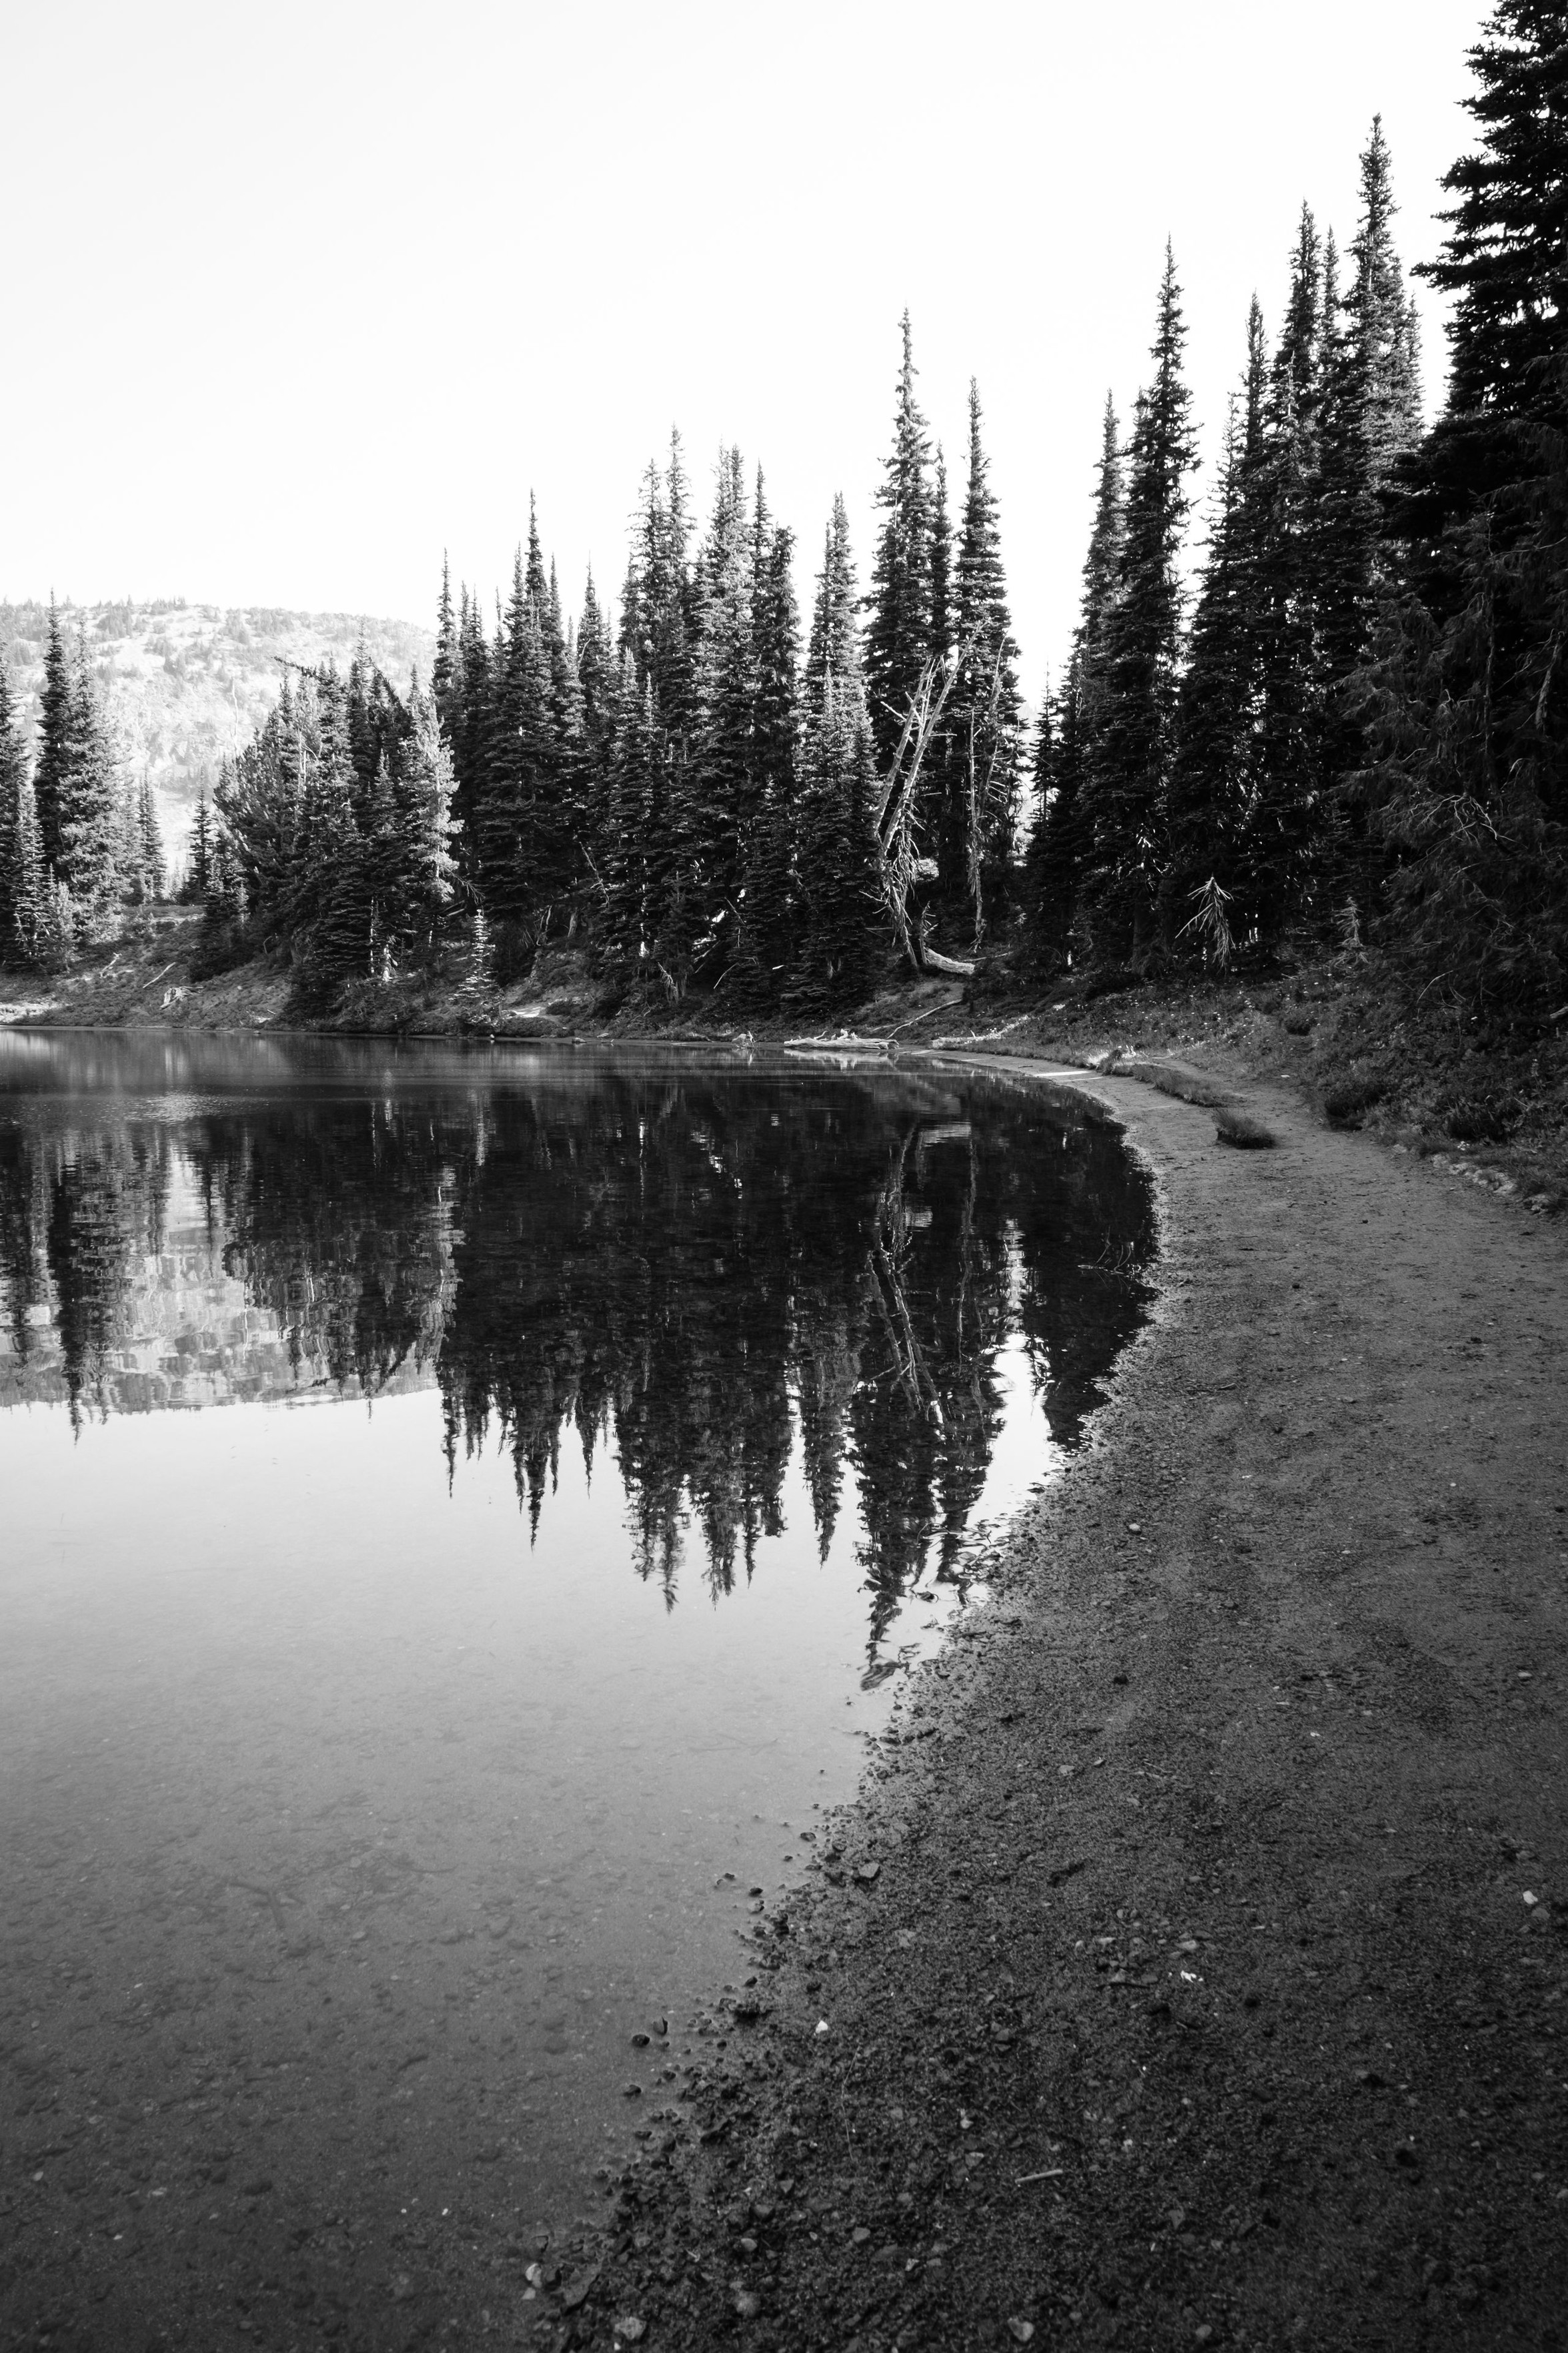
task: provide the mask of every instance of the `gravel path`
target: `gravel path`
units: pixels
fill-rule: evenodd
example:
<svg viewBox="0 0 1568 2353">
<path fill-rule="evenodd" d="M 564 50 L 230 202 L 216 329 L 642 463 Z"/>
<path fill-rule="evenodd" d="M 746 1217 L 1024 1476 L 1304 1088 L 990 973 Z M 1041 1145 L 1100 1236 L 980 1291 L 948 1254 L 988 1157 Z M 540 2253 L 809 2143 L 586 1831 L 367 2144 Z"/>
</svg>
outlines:
<svg viewBox="0 0 1568 2353">
<path fill-rule="evenodd" d="M 1562 2347 L 1568 2273 L 1568 1915 L 1563 1722 L 1568 1500 L 1568 1236 L 1358 1138 L 1326 1132 L 1285 1092 L 1248 1094 L 1280 1139 L 1272 1153 L 1216 1145 L 1213 1114 L 1128 1081 L 1093 1082 L 1158 1174 L 1165 1228 L 1161 1303 L 1070 1476 L 1033 1508 L 994 1574 L 992 1602 L 917 1680 L 812 1886 L 759 1926 L 753 2021 L 718 2016 L 710 2063 L 626 2178 L 608 2234 L 546 2252 L 531 2295 L 496 2310 L 501 2331 L 540 2345 L 860 2348 L 1039 2346 Z"/>
</svg>

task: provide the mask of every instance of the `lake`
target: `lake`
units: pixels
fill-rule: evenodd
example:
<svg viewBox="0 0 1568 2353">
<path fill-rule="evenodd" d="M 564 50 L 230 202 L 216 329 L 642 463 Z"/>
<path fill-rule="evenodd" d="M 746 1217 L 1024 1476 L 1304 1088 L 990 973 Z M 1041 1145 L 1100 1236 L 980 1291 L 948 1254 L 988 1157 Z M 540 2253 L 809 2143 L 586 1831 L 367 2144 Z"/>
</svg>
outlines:
<svg viewBox="0 0 1568 2353">
<path fill-rule="evenodd" d="M 1144 1306 L 1152 1198 L 1114 1127 L 1079 1100 L 928 1065 L 842 1070 L 795 1061 L 184 1035 L 0 1031 L 0 2313 L 12 2340 L 96 2313 L 102 2343 L 130 2343 L 152 2308 L 271 2337 L 268 2297 L 290 2290 L 303 2341 L 349 2336 L 363 2295 L 437 2301 L 447 2256 L 584 2208 L 595 2167 L 661 2127 L 682 2054 L 725 2031 L 725 2000 L 768 1968 L 765 1915 L 812 1854 L 817 1814 L 850 1796 L 901 1672 L 931 1651 L 973 1584 L 977 1549 L 1030 1490 L 1060 1471 Z"/>
</svg>

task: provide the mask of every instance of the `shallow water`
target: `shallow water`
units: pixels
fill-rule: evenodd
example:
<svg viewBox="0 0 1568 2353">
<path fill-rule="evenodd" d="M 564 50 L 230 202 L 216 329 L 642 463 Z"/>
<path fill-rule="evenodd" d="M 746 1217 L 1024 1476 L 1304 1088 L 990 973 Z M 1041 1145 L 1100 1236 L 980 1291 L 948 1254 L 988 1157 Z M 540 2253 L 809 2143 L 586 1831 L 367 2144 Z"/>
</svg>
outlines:
<svg viewBox="0 0 1568 2353">
<path fill-rule="evenodd" d="M 593 2167 L 632 2129 L 652 2133 L 698 2000 L 765 1969 L 747 1891 L 776 1892 L 808 1856 L 814 1810 L 848 1796 L 901 1667 L 931 1645 L 964 1588 L 977 1534 L 1059 1465 L 1140 1312 L 1152 1225 L 1146 1187 L 1111 1128 L 1076 1106 L 966 1076 L 269 1039 L 0 1033 L 0 2053 L 23 2287 L 89 2240 L 125 2263 L 173 2232 L 204 2238 L 198 2270 L 338 2223 L 388 2250 L 415 2216 L 548 2218 L 583 2204 Z"/>
</svg>

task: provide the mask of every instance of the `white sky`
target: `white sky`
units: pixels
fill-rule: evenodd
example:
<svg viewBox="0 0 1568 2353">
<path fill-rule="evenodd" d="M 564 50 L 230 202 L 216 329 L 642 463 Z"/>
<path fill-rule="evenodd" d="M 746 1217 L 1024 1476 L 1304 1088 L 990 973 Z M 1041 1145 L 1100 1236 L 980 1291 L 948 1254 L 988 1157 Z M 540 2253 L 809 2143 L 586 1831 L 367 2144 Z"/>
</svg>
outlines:
<svg viewBox="0 0 1568 2353">
<path fill-rule="evenodd" d="M 912 309 L 922 399 L 961 489 L 967 379 L 979 377 L 1028 695 L 1061 659 L 1075 611 L 1104 391 L 1125 415 L 1144 368 L 1165 236 L 1173 236 L 1191 325 L 1190 375 L 1212 458 L 1256 286 L 1276 327 L 1300 198 L 1349 242 L 1358 155 L 1376 109 L 1391 141 L 1406 262 L 1436 250 L 1437 176 L 1470 142 L 1464 57 L 1486 13 L 1479 0 L 1204 0 L 933 6 L 925 0 L 642 0 L 593 5 L 274 0 L 268 6 L 13 0 L 4 27 L 0 407 L 0 596 L 150 595 L 430 618 L 444 544 L 458 575 L 490 588 L 508 575 L 531 485 L 573 607 L 590 556 L 602 586 L 618 586 L 639 473 L 678 421 L 702 504 L 721 439 L 763 463 L 774 512 L 798 531 L 803 609 L 833 491 L 846 491 L 864 582 L 877 468 L 889 442 L 900 311 Z M 1424 292 L 1428 405 L 1441 393 L 1445 353 L 1436 299 Z"/>
</svg>

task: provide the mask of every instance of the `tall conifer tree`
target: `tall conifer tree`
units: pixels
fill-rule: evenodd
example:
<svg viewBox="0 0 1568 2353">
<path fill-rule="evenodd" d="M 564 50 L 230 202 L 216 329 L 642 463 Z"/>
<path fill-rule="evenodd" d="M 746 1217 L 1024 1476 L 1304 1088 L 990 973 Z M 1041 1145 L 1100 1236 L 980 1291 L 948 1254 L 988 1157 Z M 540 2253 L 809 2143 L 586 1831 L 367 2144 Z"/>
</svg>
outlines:
<svg viewBox="0 0 1568 2353">
<path fill-rule="evenodd" d="M 877 758 L 884 771 L 890 764 L 931 647 L 932 545 L 933 533 L 930 436 L 916 397 L 910 321 L 907 309 L 900 322 L 901 357 L 895 409 L 894 439 L 876 500 L 885 517 L 878 536 L 872 568 L 865 651 L 866 686 Z"/>
<path fill-rule="evenodd" d="M 1477 84 L 1466 101 L 1480 136 L 1445 179 L 1454 203 L 1445 253 L 1425 274 L 1453 298 L 1449 401 L 1434 432 L 1395 472 L 1389 527 L 1396 593 L 1386 600 L 1358 715 L 1370 723 L 1369 815 L 1406 946 L 1419 950 L 1447 989 L 1469 1001 L 1554 1009 L 1568 994 L 1568 674 L 1563 659 L 1568 576 L 1568 376 L 1562 335 L 1568 307 L 1563 158 L 1568 148 L 1568 28 L 1561 8 L 1540 0 L 1500 0 L 1470 56 Z"/>
<path fill-rule="evenodd" d="M 982 439 L 979 388 L 972 379 L 969 394 L 968 475 L 958 552 L 954 636 L 963 668 L 947 712 L 954 754 L 952 785 L 960 807 L 963 869 L 944 875 L 943 884 L 976 900 L 977 931 L 981 911 L 993 912 L 1006 890 L 1017 814 L 1019 703 L 1016 670 L 1018 649 L 1013 638 L 995 500 Z M 952 860 L 952 839 L 943 844 Z"/>
<path fill-rule="evenodd" d="M 1129 455 L 1125 527 L 1114 601 L 1107 626 L 1102 721 L 1090 754 L 1087 783 L 1091 834 L 1088 880 L 1098 951 L 1102 956 L 1141 958 L 1155 945 L 1164 857 L 1168 789 L 1174 741 L 1184 593 L 1179 562 L 1190 503 L 1188 479 L 1197 459 L 1190 394 L 1181 373 L 1185 332 L 1173 254 L 1168 245 L 1159 299 L 1152 380 L 1139 398 Z"/>
<path fill-rule="evenodd" d="M 1117 596 L 1125 526 L 1124 464 L 1115 408 L 1108 392 L 1103 417 L 1093 522 L 1084 568 L 1080 611 L 1068 667 L 1052 714 L 1044 714 L 1037 748 L 1037 774 L 1040 800 L 1032 855 L 1037 949 L 1046 968 L 1055 970 L 1069 962 L 1085 867 L 1092 844 L 1092 797 L 1086 790 L 1090 764 L 1104 722 L 1110 626 Z"/>
</svg>

